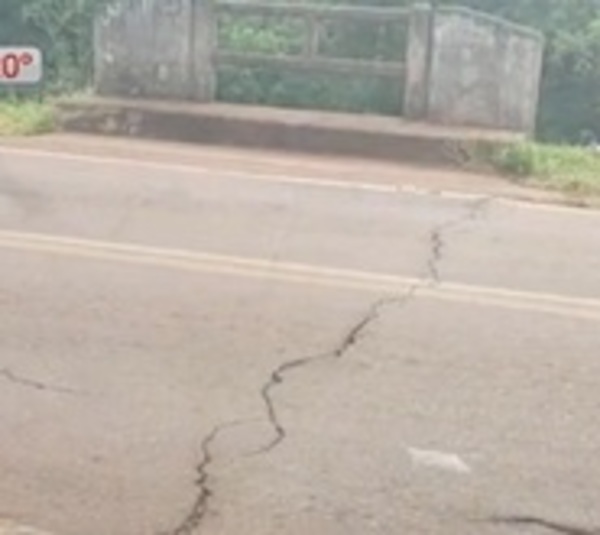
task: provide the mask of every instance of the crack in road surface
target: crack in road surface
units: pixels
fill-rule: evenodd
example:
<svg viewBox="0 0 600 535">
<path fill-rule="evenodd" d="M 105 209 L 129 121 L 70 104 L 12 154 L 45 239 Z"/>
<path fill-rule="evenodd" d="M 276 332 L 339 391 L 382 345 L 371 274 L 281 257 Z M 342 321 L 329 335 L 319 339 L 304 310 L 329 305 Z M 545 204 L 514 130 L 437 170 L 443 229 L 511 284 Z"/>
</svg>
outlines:
<svg viewBox="0 0 600 535">
<path fill-rule="evenodd" d="M 545 519 L 531 516 L 507 516 L 505 517 L 493 517 L 488 519 L 488 523 L 518 526 L 523 526 L 527 525 L 540 527 L 558 533 L 566 535 L 600 535 L 600 529 L 587 529 L 557 522 L 550 521 Z"/>
<path fill-rule="evenodd" d="M 343 358 L 352 347 L 356 346 L 360 339 L 381 316 L 382 310 L 393 305 L 405 307 L 416 297 L 420 289 L 429 286 L 436 286 L 441 283 L 440 265 L 444 258 L 444 251 L 446 247 L 446 233 L 459 226 L 474 220 L 483 212 L 492 198 L 485 197 L 474 202 L 467 208 L 467 214 L 435 226 L 429 235 L 429 244 L 430 254 L 426 264 L 430 275 L 429 280 L 414 283 L 403 295 L 383 298 L 371 305 L 366 312 L 348 331 L 337 346 L 330 351 L 285 362 L 274 369 L 260 391 L 266 411 L 267 419 L 273 430 L 274 436 L 270 442 L 253 453 L 253 455 L 269 453 L 283 442 L 288 434 L 279 417 L 273 391 L 284 383 L 286 375 L 295 370 L 326 360 Z M 199 491 L 190 512 L 178 527 L 171 531 L 169 535 L 192 535 L 201 525 L 206 515 L 213 492 L 209 483 L 209 469 L 214 460 L 211 448 L 221 432 L 227 428 L 240 422 L 215 426 L 201 443 L 202 460 L 196 467 L 198 478 L 196 484 Z"/>
<path fill-rule="evenodd" d="M 232 422 L 216 425 L 202 441 L 201 446 L 201 451 L 202 455 L 200 461 L 196 466 L 196 471 L 197 477 L 195 483 L 198 493 L 195 500 L 186 516 L 180 524 L 173 530 L 169 533 L 172 535 L 191 535 L 200 525 L 207 511 L 210 499 L 213 494 L 209 484 L 209 473 L 208 469 L 213 461 L 213 456 L 211 448 L 221 434 L 225 431 L 234 427 L 256 423 L 252 420 L 237 420 Z"/>
<path fill-rule="evenodd" d="M 190 511 L 186 517 L 180 525 L 172 531 L 172 535 L 190 535 L 197 529 L 206 513 L 209 501 L 212 495 L 212 491 L 208 483 L 209 476 L 208 472 L 208 468 L 213 459 L 211 451 L 211 446 L 225 426 L 219 425 L 214 427 L 210 433 L 204 438 L 201 445 L 202 457 L 199 464 L 196 467 L 197 476 L 196 485 L 199 491 L 195 501 L 192 506 Z"/>
<path fill-rule="evenodd" d="M 281 365 L 272 372 L 269 379 L 261 389 L 261 395 L 264 401 L 269 421 L 274 430 L 275 436 L 272 441 L 255 453 L 266 453 L 271 451 L 285 439 L 286 431 L 277 414 L 276 406 L 271 392 L 283 383 L 287 374 L 296 369 L 308 366 L 322 360 L 342 358 L 350 348 L 356 345 L 361 336 L 380 316 L 382 310 L 393 305 L 404 307 L 415 297 L 420 288 L 427 286 L 437 286 L 441 281 L 439 266 L 444 259 L 444 250 L 446 246 L 446 234 L 451 230 L 476 219 L 480 216 L 490 203 L 491 198 L 485 197 L 475 201 L 468 208 L 466 215 L 444 222 L 434 227 L 429 236 L 430 254 L 427 264 L 430 275 L 430 281 L 414 283 L 403 296 L 382 298 L 368 308 L 366 313 L 346 334 L 339 345 L 331 351 L 312 356 L 289 361 Z"/>
<path fill-rule="evenodd" d="M 77 395 L 81 393 L 71 389 L 64 387 L 57 386 L 23 377 L 16 374 L 9 368 L 0 369 L 0 375 L 6 380 L 11 383 L 36 390 L 71 395 Z"/>
<path fill-rule="evenodd" d="M 309 366 L 319 361 L 342 358 L 351 348 L 357 344 L 360 338 L 367 330 L 380 316 L 382 310 L 386 307 L 394 305 L 400 305 L 405 306 L 413 297 L 419 285 L 415 283 L 403 296 L 399 297 L 381 299 L 371 306 L 367 312 L 348 332 L 334 349 L 328 352 L 286 362 L 272 372 L 269 379 L 260 390 L 266 409 L 269 421 L 275 432 L 275 436 L 269 443 L 258 450 L 255 454 L 269 453 L 286 438 L 286 431 L 279 418 L 273 396 L 273 390 L 284 383 L 286 374 L 294 370 Z"/>
<path fill-rule="evenodd" d="M 477 219 L 484 213 L 492 199 L 488 197 L 484 197 L 472 203 L 467 212 L 464 216 L 443 223 L 434 227 L 429 236 L 431 254 L 427 263 L 430 279 L 435 286 L 440 283 L 442 279 L 440 271 L 440 265 L 444 258 L 444 253 L 447 246 L 446 234 L 450 231 Z"/>
</svg>

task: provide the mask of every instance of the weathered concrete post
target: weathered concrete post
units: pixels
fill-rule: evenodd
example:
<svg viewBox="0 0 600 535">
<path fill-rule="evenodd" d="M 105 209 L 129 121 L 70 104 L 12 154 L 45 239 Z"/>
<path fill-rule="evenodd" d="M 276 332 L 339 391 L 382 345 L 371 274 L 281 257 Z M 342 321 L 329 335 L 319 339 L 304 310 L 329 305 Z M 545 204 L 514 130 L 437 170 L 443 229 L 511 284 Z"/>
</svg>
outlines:
<svg viewBox="0 0 600 535">
<path fill-rule="evenodd" d="M 215 0 L 192 0 L 192 27 L 190 35 L 191 53 L 192 95 L 193 100 L 204 102 L 210 102 L 214 100 L 216 95 L 216 75 L 213 60 L 213 56 L 217 46 L 217 16 L 215 6 Z"/>
<path fill-rule="evenodd" d="M 471 126 L 507 130 L 531 135 L 535 130 L 545 37 L 537 31 L 491 15 L 460 7 L 440 7 L 436 13 L 434 27 L 435 36 L 429 90 L 428 119 L 434 122 L 454 126 Z"/>
<path fill-rule="evenodd" d="M 211 0 L 118 0 L 109 4 L 105 12 L 96 20 L 95 35 L 95 89 L 101 95 L 121 97 L 160 98 L 183 100 L 211 101 L 214 96 L 215 87 L 212 63 L 215 19 Z"/>
<path fill-rule="evenodd" d="M 418 4 L 413 6 L 409 24 L 409 33 L 406 63 L 404 106 L 404 114 L 408 119 L 417 120 L 423 120 L 427 118 L 429 79 L 431 64 L 431 35 L 432 11 L 430 6 L 426 4 Z"/>
</svg>

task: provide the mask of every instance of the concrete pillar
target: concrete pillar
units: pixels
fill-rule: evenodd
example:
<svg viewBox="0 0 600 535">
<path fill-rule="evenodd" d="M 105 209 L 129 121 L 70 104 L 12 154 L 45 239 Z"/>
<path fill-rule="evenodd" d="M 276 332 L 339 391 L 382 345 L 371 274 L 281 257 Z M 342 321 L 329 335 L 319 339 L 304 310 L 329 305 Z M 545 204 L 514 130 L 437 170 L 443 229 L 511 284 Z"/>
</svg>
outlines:
<svg viewBox="0 0 600 535">
<path fill-rule="evenodd" d="M 216 21 L 211 0 L 114 0 L 96 22 L 95 49 L 95 89 L 99 94 L 109 96 L 143 98 L 161 98 L 181 100 L 210 101 L 214 98 L 215 86 L 212 62 Z"/>
<path fill-rule="evenodd" d="M 210 102 L 216 99 L 216 78 L 215 67 L 213 63 L 213 56 L 217 46 L 217 17 L 214 0 L 192 0 L 192 25 L 190 33 L 190 67 L 192 90 L 191 98 L 196 101 L 203 102 Z"/>
<path fill-rule="evenodd" d="M 413 6 L 409 24 L 409 33 L 406 65 L 404 107 L 404 117 L 413 120 L 423 120 L 427 119 L 429 82 L 431 63 L 431 37 L 432 11 L 430 6 L 426 4 L 418 4 Z"/>
<path fill-rule="evenodd" d="M 428 119 L 439 124 L 489 128 L 531 134 L 535 127 L 544 45 L 544 37 L 537 31 L 488 14 L 461 7 L 442 7 L 437 10 L 435 21 L 435 43 L 429 89 Z"/>
</svg>

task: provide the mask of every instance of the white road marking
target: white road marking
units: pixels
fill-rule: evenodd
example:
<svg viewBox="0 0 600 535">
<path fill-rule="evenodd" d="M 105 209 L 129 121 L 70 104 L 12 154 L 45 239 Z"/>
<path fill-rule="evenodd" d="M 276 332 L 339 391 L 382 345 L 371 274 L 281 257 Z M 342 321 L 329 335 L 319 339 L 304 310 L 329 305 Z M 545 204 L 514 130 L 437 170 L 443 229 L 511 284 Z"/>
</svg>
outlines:
<svg viewBox="0 0 600 535">
<path fill-rule="evenodd" d="M 470 474 L 472 470 L 458 455 L 450 453 L 428 450 L 424 450 L 412 448 L 408 448 L 408 452 L 412 462 L 416 465 L 421 467 L 432 468 L 460 474 Z"/>
<path fill-rule="evenodd" d="M 50 535 L 49 532 L 39 530 L 30 526 L 26 526 L 15 522 L 11 520 L 0 518 L 0 535 Z"/>
<path fill-rule="evenodd" d="M 134 264 L 241 277 L 247 277 L 294 283 L 361 290 L 393 295 L 403 293 L 417 287 L 419 297 L 505 308 L 548 313 L 600 322 L 600 299 L 584 298 L 546 293 L 530 292 L 491 287 L 469 285 L 447 282 L 431 285 L 430 280 L 393 275 L 304 264 L 278 262 L 266 259 L 240 257 L 193 251 L 151 247 L 133 244 L 107 242 L 68 237 L 7 231 L 0 231 L 0 248 L 22 251 Z"/>
<path fill-rule="evenodd" d="M 292 185 L 353 191 L 364 191 L 385 194 L 405 194 L 409 195 L 439 197 L 451 200 L 471 201 L 489 198 L 493 200 L 525 210 L 541 211 L 600 217 L 600 210 L 587 209 L 557 204 L 531 202 L 507 197 L 492 197 L 488 194 L 422 188 L 409 184 L 398 185 L 370 182 L 348 181 L 306 176 L 300 176 L 278 173 L 226 170 L 203 166 L 159 162 L 132 158 L 99 156 L 58 151 L 5 146 L 0 146 L 0 154 L 24 156 L 30 158 L 50 159 L 104 165 L 115 165 L 139 167 L 152 170 L 193 175 L 217 174 L 222 177 L 233 180 L 257 181 Z"/>
<path fill-rule="evenodd" d="M 240 180 L 249 180 L 297 185 L 305 185 L 328 188 L 355 190 L 362 190 L 381 193 L 397 193 L 399 188 L 395 185 L 344 181 L 324 178 L 304 177 L 279 173 L 259 173 L 248 171 L 222 170 L 209 167 L 183 164 L 167 163 L 140 160 L 128 158 L 96 156 L 54 151 L 8 147 L 0 147 L 0 153 L 15 154 L 36 158 L 44 158 L 68 161 L 107 165 L 122 165 L 140 167 L 148 169 L 198 175 L 199 174 L 218 173 L 218 175 L 229 179 Z"/>
</svg>

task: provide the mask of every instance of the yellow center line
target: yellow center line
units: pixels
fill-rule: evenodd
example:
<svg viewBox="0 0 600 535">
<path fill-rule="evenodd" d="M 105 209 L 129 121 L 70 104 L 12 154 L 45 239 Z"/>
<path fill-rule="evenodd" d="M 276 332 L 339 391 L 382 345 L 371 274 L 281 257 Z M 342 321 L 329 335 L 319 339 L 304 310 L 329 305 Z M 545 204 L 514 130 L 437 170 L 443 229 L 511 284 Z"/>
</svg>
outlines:
<svg viewBox="0 0 600 535">
<path fill-rule="evenodd" d="M 417 287 L 419 296 L 437 300 L 461 302 L 510 309 L 533 311 L 600 321 L 600 299 L 584 298 L 546 293 L 529 292 L 499 288 L 444 282 L 434 286 L 426 279 L 415 278 L 353 270 L 331 268 L 298 263 L 287 263 L 255 258 L 248 258 L 184 250 L 159 248 L 140 245 L 108 242 L 67 237 L 25 233 L 9 231 L 0 231 L 0 248 L 113 262 L 135 264 L 181 270 L 269 280 L 291 283 L 350 289 L 388 294 L 402 293 Z"/>
</svg>

